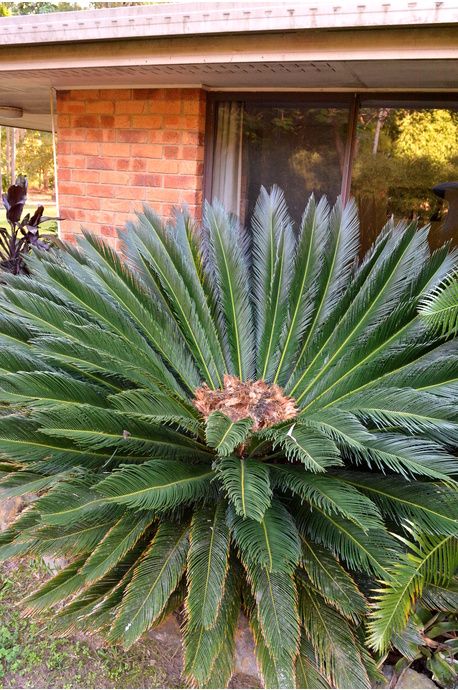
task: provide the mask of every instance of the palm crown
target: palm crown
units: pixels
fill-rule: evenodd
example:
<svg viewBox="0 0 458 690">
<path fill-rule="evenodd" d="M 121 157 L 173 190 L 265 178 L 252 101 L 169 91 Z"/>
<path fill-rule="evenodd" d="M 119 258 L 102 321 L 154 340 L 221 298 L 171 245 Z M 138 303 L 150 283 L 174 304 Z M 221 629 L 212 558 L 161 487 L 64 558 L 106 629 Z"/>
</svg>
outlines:
<svg viewBox="0 0 458 690">
<path fill-rule="evenodd" d="M 39 497 L 0 538 L 2 558 L 25 553 L 70 554 L 72 563 L 26 600 L 30 612 L 42 612 L 65 600 L 57 624 L 62 632 L 76 627 L 105 631 L 110 640 L 129 646 L 145 631 L 184 603 L 185 676 L 196 686 L 223 687 L 231 677 L 236 621 L 243 608 L 256 640 L 256 655 L 265 684 L 271 687 L 369 687 L 376 667 L 365 647 L 361 623 L 367 609 L 367 584 L 372 578 L 383 582 L 373 601 L 368 643 L 377 651 L 386 651 L 392 636 L 404 630 L 413 602 L 425 593 L 435 598 L 452 576 L 458 516 L 452 477 L 457 467 L 450 450 L 458 439 L 456 397 L 457 357 L 452 343 L 418 317 L 418 302 L 451 272 L 456 257 L 443 249 L 429 255 L 426 229 L 388 224 L 364 259 L 358 262 L 358 221 L 354 204 L 330 206 L 310 199 L 297 234 L 293 230 L 281 191 L 261 192 L 248 234 L 219 205 L 205 207 L 203 230 L 196 231 L 186 214 L 177 214 L 173 226 L 166 226 L 147 208 L 123 235 L 126 256 L 120 256 L 98 239 L 86 233 L 78 249 L 35 255 L 30 262 L 32 277 L 9 277 L 2 294 L 0 399 L 17 409 L 0 419 L 1 486 L 5 496 L 34 492 Z"/>
</svg>

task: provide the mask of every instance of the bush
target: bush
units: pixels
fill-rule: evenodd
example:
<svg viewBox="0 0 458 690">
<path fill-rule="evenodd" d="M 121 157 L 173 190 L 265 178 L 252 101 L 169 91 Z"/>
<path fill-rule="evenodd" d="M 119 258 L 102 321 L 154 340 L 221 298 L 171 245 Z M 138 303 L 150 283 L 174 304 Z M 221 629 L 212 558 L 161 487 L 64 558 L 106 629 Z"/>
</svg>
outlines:
<svg viewBox="0 0 458 690">
<path fill-rule="evenodd" d="M 1 557 L 28 553 L 67 554 L 72 563 L 25 601 L 29 612 L 58 611 L 58 629 L 98 630 L 128 647 L 169 612 L 184 605 L 185 673 L 190 684 L 223 688 L 231 677 L 235 630 L 240 609 L 245 610 L 255 637 L 258 663 L 267 687 L 369 687 L 378 670 L 364 643 L 367 587 L 376 579 L 383 582 L 373 600 L 368 642 L 375 651 L 386 652 L 393 636 L 405 628 L 413 605 L 425 589 L 448 587 L 455 563 L 458 501 L 452 478 L 458 467 L 450 451 L 458 437 L 456 398 L 457 360 L 450 343 L 417 314 L 419 301 L 448 275 L 456 259 L 445 248 L 429 255 L 426 230 L 410 225 L 386 226 L 365 258 L 358 263 L 359 235 L 355 206 L 309 201 L 298 233 L 293 232 L 281 191 L 261 192 L 248 234 L 219 205 L 205 207 L 203 230 L 197 232 L 186 215 L 178 214 L 174 225 L 167 226 L 147 207 L 125 234 L 125 257 L 87 233 L 78 249 L 35 255 L 30 261 L 31 278 L 10 277 L 2 297 L 0 399 L 15 409 L 0 421 L 0 443 L 3 495 L 33 492 L 41 495 L 1 538 Z"/>
</svg>

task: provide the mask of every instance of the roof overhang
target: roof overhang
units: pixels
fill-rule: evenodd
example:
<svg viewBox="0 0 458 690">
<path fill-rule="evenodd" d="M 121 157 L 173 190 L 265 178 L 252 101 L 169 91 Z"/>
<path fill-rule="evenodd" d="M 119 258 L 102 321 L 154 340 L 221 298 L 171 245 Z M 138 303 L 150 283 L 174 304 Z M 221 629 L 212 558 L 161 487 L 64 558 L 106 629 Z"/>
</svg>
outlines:
<svg viewBox="0 0 458 690">
<path fill-rule="evenodd" d="M 377 91 L 406 91 L 458 93 L 458 0 L 412 2 L 401 0 L 394 5 L 382 1 L 358 5 L 356 0 L 325 6 L 317 3 L 253 0 L 248 7 L 237 2 L 164 4 L 0 19 L 0 104 L 24 108 L 24 117 L 16 121 L 0 120 L 0 124 L 51 129 L 51 95 L 53 89 L 154 86 L 199 86 L 210 90 L 245 89 L 372 92 Z"/>
</svg>

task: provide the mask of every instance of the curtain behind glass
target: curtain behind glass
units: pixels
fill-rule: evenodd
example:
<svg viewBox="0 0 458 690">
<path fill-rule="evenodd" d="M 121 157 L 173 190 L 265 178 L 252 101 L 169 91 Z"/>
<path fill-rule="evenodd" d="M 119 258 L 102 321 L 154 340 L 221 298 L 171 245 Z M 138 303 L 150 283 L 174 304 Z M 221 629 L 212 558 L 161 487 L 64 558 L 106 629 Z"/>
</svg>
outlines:
<svg viewBox="0 0 458 690">
<path fill-rule="evenodd" d="M 212 201 L 218 200 L 224 205 L 226 209 L 238 215 L 240 210 L 241 169 L 242 161 L 242 132 L 243 104 L 235 102 L 218 103 L 216 135 L 213 158 Z"/>
</svg>

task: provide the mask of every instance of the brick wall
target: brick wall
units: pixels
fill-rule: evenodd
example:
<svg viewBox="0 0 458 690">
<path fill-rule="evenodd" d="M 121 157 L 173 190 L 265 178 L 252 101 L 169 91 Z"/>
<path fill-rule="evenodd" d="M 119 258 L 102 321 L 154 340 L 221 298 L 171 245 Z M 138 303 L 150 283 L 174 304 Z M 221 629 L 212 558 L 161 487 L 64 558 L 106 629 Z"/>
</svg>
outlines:
<svg viewBox="0 0 458 690">
<path fill-rule="evenodd" d="M 102 89 L 98 90 L 73 90 L 57 92 L 57 171 L 60 215 L 66 219 L 61 224 L 61 238 L 72 241 L 80 233 L 82 226 L 108 239 L 117 245 L 117 231 L 145 201 L 164 217 L 169 217 L 172 207 L 186 205 L 195 217 L 199 216 L 202 200 L 205 115 L 205 92 L 199 89 Z"/>
</svg>

